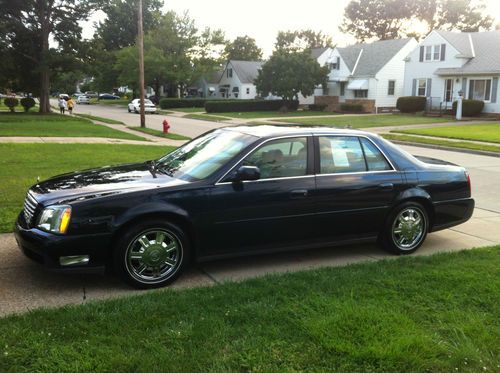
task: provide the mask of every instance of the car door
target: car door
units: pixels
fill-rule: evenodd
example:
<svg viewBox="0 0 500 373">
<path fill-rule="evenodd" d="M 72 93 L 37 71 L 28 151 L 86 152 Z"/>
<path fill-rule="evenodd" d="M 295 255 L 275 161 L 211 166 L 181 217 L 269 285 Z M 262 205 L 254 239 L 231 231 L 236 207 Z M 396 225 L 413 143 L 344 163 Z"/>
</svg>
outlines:
<svg viewBox="0 0 500 373">
<path fill-rule="evenodd" d="M 236 165 L 233 170 L 237 170 L 242 165 L 259 167 L 261 174 L 260 179 L 251 181 L 233 182 L 231 176 L 232 171 L 212 188 L 210 194 L 210 212 L 207 217 L 207 230 L 204 234 L 205 241 L 202 255 L 222 255 L 273 249 L 308 240 L 313 235 L 312 222 L 315 209 L 309 197 L 315 188 L 315 179 L 313 169 L 312 136 L 297 136 L 270 140 L 261 144 Z"/>
<path fill-rule="evenodd" d="M 316 190 L 314 196 L 317 207 L 318 214 L 315 226 L 317 238 L 326 241 L 346 240 L 372 237 L 376 235 L 383 225 L 385 217 L 396 196 L 403 187 L 402 177 L 376 145 L 366 137 L 350 136 L 328 136 L 315 136 L 315 142 L 317 158 L 316 167 Z"/>
</svg>

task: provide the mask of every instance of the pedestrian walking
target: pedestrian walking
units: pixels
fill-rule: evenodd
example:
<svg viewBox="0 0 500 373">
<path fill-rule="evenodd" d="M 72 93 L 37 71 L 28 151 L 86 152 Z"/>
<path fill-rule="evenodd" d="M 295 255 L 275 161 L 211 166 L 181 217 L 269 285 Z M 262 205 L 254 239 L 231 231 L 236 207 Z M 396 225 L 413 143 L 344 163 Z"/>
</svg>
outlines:
<svg viewBox="0 0 500 373">
<path fill-rule="evenodd" d="M 72 114 L 72 112 L 75 105 L 75 102 L 71 97 L 67 102 L 68 111 L 71 116 Z"/>
<path fill-rule="evenodd" d="M 65 101 L 63 97 L 59 98 L 58 104 L 60 111 L 61 114 L 65 114 L 65 109 L 67 108 L 67 104 L 66 99 Z"/>
</svg>

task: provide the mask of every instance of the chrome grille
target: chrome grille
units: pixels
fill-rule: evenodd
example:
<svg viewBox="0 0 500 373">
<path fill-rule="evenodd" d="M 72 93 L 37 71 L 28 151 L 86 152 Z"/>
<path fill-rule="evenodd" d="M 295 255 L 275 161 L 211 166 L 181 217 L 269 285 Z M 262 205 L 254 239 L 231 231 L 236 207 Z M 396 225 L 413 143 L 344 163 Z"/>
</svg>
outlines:
<svg viewBox="0 0 500 373">
<path fill-rule="evenodd" d="M 29 190 L 24 203 L 24 214 L 25 220 L 28 225 L 32 225 L 32 220 L 35 212 L 36 206 L 37 208 L 38 203 Z"/>
</svg>

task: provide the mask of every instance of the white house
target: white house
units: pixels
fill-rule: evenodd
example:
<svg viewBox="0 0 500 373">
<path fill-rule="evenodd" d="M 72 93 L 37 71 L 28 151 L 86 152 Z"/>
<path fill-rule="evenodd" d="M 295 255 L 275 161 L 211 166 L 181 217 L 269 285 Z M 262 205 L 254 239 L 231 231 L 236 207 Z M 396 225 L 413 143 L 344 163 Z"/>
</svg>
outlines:
<svg viewBox="0 0 500 373">
<path fill-rule="evenodd" d="M 500 30 L 484 32 L 463 33 L 434 30 L 409 54 L 406 60 L 405 85 L 404 91 L 406 96 L 421 96 L 428 97 L 428 103 L 434 107 L 450 108 L 461 92 L 464 98 L 482 100 L 486 103 L 483 112 L 500 114 L 500 103 L 497 97 L 500 73 Z"/>
<path fill-rule="evenodd" d="M 330 109 L 337 110 L 341 103 L 358 103 L 364 106 L 365 111 L 372 112 L 378 112 L 395 109 L 397 98 L 403 95 L 405 71 L 405 58 L 418 44 L 416 40 L 412 38 L 379 41 L 371 43 L 361 43 L 341 48 L 337 47 L 330 51 L 324 63 L 330 67 L 330 73 L 328 77 L 328 88 L 326 92 L 315 95 L 315 102 L 319 104 L 327 104 Z"/>
<path fill-rule="evenodd" d="M 257 95 L 257 91 L 254 82 L 258 75 L 258 73 L 264 62 L 256 61 L 247 61 L 229 60 L 226 65 L 223 71 L 220 79 L 218 83 L 218 92 L 217 97 L 223 98 L 240 99 L 254 99 Z"/>
<path fill-rule="evenodd" d="M 311 49 L 311 57 L 317 60 L 320 66 L 324 66 L 328 64 L 333 52 L 333 49 L 329 47 L 323 47 L 321 48 L 315 48 Z M 323 94 L 323 87 L 317 87 L 314 92 L 313 95 L 305 97 L 301 94 L 299 94 L 299 105 L 305 105 L 314 104 L 315 100 L 315 96 Z"/>
</svg>

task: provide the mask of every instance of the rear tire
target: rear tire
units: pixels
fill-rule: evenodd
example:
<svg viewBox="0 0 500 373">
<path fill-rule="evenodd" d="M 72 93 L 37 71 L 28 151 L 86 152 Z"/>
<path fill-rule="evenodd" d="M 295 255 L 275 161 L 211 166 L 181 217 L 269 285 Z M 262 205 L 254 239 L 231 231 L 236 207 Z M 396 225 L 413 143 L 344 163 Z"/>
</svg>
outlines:
<svg viewBox="0 0 500 373">
<path fill-rule="evenodd" d="M 380 237 L 380 241 L 384 249 L 392 253 L 400 255 L 409 254 L 415 252 L 423 243 L 427 235 L 429 224 L 429 219 L 426 209 L 420 204 L 416 202 L 405 202 L 395 208 L 388 216 Z"/>
<path fill-rule="evenodd" d="M 129 229 L 117 240 L 113 252 L 113 265 L 117 273 L 125 282 L 138 289 L 148 289 L 162 287 L 176 280 L 190 260 L 189 256 L 190 250 L 188 238 L 179 226 L 157 219 L 137 223 Z"/>
</svg>

